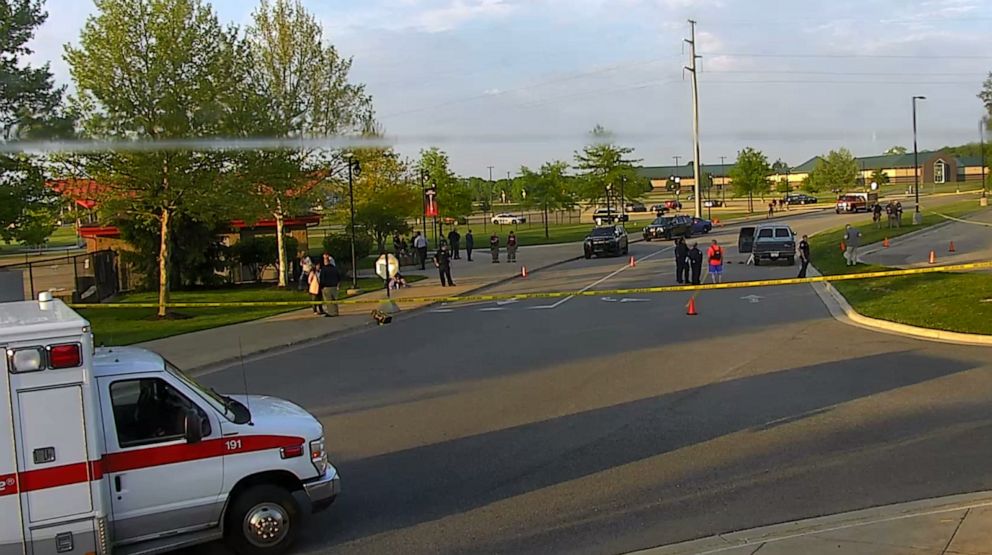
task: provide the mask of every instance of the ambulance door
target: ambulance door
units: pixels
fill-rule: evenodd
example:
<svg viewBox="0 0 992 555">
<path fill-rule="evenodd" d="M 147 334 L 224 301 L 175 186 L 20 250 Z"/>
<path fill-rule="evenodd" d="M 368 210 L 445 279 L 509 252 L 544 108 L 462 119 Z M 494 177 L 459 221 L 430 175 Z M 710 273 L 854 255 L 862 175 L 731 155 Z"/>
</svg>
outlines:
<svg viewBox="0 0 992 555">
<path fill-rule="evenodd" d="M 10 376 L 7 371 L 6 356 L 6 348 L 0 344 L 0 516 L 0 551 L 12 549 L 16 552 L 23 553 L 24 535 L 24 525 L 21 515 L 16 476 L 17 463 L 16 459 L 11 406 L 12 401 L 10 393 Z"/>
</svg>

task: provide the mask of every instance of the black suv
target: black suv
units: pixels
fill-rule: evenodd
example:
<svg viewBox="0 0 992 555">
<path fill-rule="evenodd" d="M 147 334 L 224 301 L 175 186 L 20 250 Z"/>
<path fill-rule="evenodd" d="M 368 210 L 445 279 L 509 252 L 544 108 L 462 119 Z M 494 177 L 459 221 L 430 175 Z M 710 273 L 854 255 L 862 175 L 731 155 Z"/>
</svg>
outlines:
<svg viewBox="0 0 992 555">
<path fill-rule="evenodd" d="M 658 217 L 650 224 L 645 227 L 643 231 L 643 237 L 645 241 L 664 238 L 669 240 L 680 237 L 688 238 L 692 236 L 693 220 L 690 216 L 662 216 Z"/>
<path fill-rule="evenodd" d="M 622 225 L 612 225 L 610 226 L 603 226 L 594 228 L 589 235 L 585 238 L 583 246 L 585 259 L 589 259 L 594 255 L 598 256 L 603 255 L 615 255 L 613 256 L 626 255 L 629 251 L 628 234 Z"/>
<path fill-rule="evenodd" d="M 789 205 L 804 205 L 817 203 L 817 198 L 809 195 L 800 193 L 796 194 L 789 194 L 784 197 L 784 202 Z"/>
</svg>

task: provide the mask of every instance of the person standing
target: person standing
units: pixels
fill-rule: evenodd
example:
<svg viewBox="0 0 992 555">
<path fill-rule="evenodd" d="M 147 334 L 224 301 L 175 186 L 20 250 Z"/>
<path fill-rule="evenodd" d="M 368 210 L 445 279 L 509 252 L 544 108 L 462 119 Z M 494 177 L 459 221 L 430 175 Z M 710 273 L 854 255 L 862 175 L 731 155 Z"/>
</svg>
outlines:
<svg viewBox="0 0 992 555">
<path fill-rule="evenodd" d="M 901 225 L 903 213 L 903 209 L 901 201 L 896 201 L 895 207 L 896 217 L 896 227 L 901 229 Z"/>
<path fill-rule="evenodd" d="M 420 265 L 420 270 L 425 270 L 426 259 L 427 257 L 428 243 L 426 237 L 418 231 L 415 234 L 413 241 L 413 246 L 416 250 Z"/>
<path fill-rule="evenodd" d="M 447 245 L 442 245 L 433 258 L 434 265 L 439 271 L 439 275 L 442 287 L 455 285 L 452 279 L 450 266 L 451 258 L 451 254 Z"/>
<path fill-rule="evenodd" d="M 877 202 L 872 206 L 873 220 L 876 229 L 881 229 L 881 217 L 882 209 L 880 204 Z"/>
<path fill-rule="evenodd" d="M 465 245 L 467 257 L 467 261 L 472 261 L 472 252 L 474 248 L 474 237 L 471 229 L 468 230 L 465 236 Z"/>
<path fill-rule="evenodd" d="M 694 242 L 688 252 L 688 258 L 691 271 L 691 283 L 694 285 L 700 285 L 701 272 L 702 266 L 703 254 L 698 248 L 697 243 Z"/>
<path fill-rule="evenodd" d="M 718 245 L 718 241 L 714 239 L 707 252 L 708 268 L 709 273 L 712 277 L 713 283 L 722 282 L 723 260 L 723 249 Z"/>
<path fill-rule="evenodd" d="M 892 228 L 895 227 L 895 207 L 893 201 L 889 201 L 889 202 L 886 206 L 885 210 L 887 215 L 888 223 L 888 228 Z"/>
<path fill-rule="evenodd" d="M 773 217 L 774 213 L 774 206 L 773 202 L 769 202 L 768 208 L 768 212 L 766 218 L 767 219 Z"/>
<path fill-rule="evenodd" d="M 849 224 L 845 225 L 845 232 L 843 238 L 846 246 L 844 255 L 847 261 L 847 266 L 853 266 L 857 264 L 857 250 L 860 244 L 861 232 Z"/>
<path fill-rule="evenodd" d="M 393 241 L 394 254 L 398 259 L 402 254 L 403 249 L 402 245 L 402 241 L 399 233 L 395 233 L 393 237 Z"/>
<path fill-rule="evenodd" d="M 688 283 L 690 281 L 689 276 L 689 270 L 688 259 L 689 249 L 684 238 L 678 238 L 674 249 L 676 266 L 676 278 L 678 284 Z"/>
<path fill-rule="evenodd" d="M 500 240 L 498 236 L 495 231 L 494 231 L 490 238 L 490 249 L 492 257 L 492 263 L 498 263 L 500 262 L 499 258 Z"/>
<path fill-rule="evenodd" d="M 302 269 L 300 279 L 299 290 L 309 290 L 309 279 L 314 266 L 312 261 L 305 251 L 301 252 L 302 257 L 300 261 L 301 269 Z"/>
<path fill-rule="evenodd" d="M 803 235 L 802 239 L 798 245 L 798 249 L 801 266 L 798 276 L 798 278 L 807 278 L 807 269 L 810 262 L 810 248 L 807 235 Z"/>
<path fill-rule="evenodd" d="M 328 317 L 338 316 L 338 305 L 330 301 L 336 301 L 338 297 L 338 288 L 340 281 L 340 275 L 336 267 L 335 261 L 329 254 L 325 253 L 324 258 L 326 263 L 322 265 L 319 275 L 319 282 L 321 289 L 321 295 L 324 302 L 324 315 Z"/>
<path fill-rule="evenodd" d="M 518 245 L 516 236 L 514 232 L 510 231 L 508 236 L 506 245 L 507 251 L 507 262 L 516 262 L 516 254 Z"/>
<path fill-rule="evenodd" d="M 454 259 L 460 259 L 460 246 L 461 236 L 458 232 L 454 226 L 448 234 L 448 239 L 452 255 Z"/>
<path fill-rule="evenodd" d="M 319 316 L 325 314 L 323 306 L 317 302 L 321 300 L 320 269 L 320 262 L 313 264 L 309 264 L 310 268 L 306 276 L 308 285 L 307 290 L 310 296 L 312 302 L 312 310 L 314 314 Z"/>
</svg>

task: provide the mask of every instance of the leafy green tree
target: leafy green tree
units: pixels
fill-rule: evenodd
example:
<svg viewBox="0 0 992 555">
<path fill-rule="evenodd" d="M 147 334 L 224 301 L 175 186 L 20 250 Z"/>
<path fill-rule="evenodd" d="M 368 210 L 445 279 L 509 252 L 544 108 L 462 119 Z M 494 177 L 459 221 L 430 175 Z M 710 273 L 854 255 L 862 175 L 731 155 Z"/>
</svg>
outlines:
<svg viewBox="0 0 992 555">
<path fill-rule="evenodd" d="M 782 177 L 776 182 L 775 187 L 776 192 L 785 194 L 790 192 L 791 188 L 788 181 L 786 177 Z"/>
<path fill-rule="evenodd" d="M 275 236 L 253 236 L 241 239 L 230 248 L 230 258 L 235 262 L 247 268 L 255 282 L 261 282 L 265 269 L 271 266 L 278 267 L 278 256 L 279 242 Z M 295 252 L 297 245 L 296 239 L 292 237 L 286 237 L 283 242 L 286 249 Z"/>
<path fill-rule="evenodd" d="M 641 160 L 627 157 L 634 152 L 634 148 L 617 146 L 613 143 L 612 134 L 598 124 L 592 131 L 593 144 L 584 147 L 582 151 L 575 153 L 575 169 L 580 172 L 580 180 L 575 183 L 578 196 L 584 201 L 591 205 L 604 201 L 623 203 L 628 200 L 637 200 L 650 189 L 650 182 L 638 175 L 635 165 Z M 623 182 L 623 199 L 620 195 L 621 182 Z"/>
<path fill-rule="evenodd" d="M 801 187 L 803 191 L 812 195 L 817 193 L 821 191 L 821 185 L 817 181 L 814 175 L 811 173 L 804 177 L 801 183 Z"/>
<path fill-rule="evenodd" d="M 360 163 L 361 171 L 358 177 L 353 182 L 355 201 L 355 223 L 373 238 L 379 252 L 384 252 L 388 238 L 395 233 L 405 234 L 412 230 L 408 222 L 418 217 L 421 206 L 420 189 L 412 184 L 406 165 L 393 150 L 373 149 L 361 149 L 354 152 Z M 339 210 L 346 211 L 350 208 L 343 204 Z M 343 196 L 348 191 L 342 191 Z"/>
<path fill-rule="evenodd" d="M 877 183 L 880 187 L 884 185 L 889 183 L 889 176 L 881 169 L 875 169 L 870 178 L 871 182 Z"/>
<path fill-rule="evenodd" d="M 239 51 L 234 30 L 222 27 L 213 11 L 200 0 L 101 0 L 83 27 L 78 46 L 67 46 L 65 56 L 74 79 L 85 131 L 94 138 L 154 141 L 222 136 L 231 130 L 231 106 L 237 105 L 245 59 Z M 243 196 L 229 192 L 228 159 L 222 152 L 194 152 L 178 149 L 151 151 L 120 151 L 87 155 L 79 160 L 87 175 L 101 184 L 99 199 L 104 212 L 116 221 L 133 220 L 158 227 L 159 317 L 166 317 L 171 269 L 173 221 L 181 216 L 208 223 L 229 216 L 231 205 L 243 202 Z"/>
<path fill-rule="evenodd" d="M 537 173 L 525 166 L 520 169 L 522 186 L 526 188 L 527 193 L 522 202 L 524 207 L 540 209 L 542 211 L 546 238 L 549 237 L 548 215 L 550 211 L 561 209 L 572 204 L 572 198 L 567 191 L 565 174 L 568 168 L 567 163 L 562 161 L 544 163 Z"/>
<path fill-rule="evenodd" d="M 845 148 L 834 151 L 830 151 L 825 157 L 818 160 L 811 174 L 820 189 L 839 190 L 849 190 L 857 186 L 859 168 L 851 152 Z"/>
<path fill-rule="evenodd" d="M 449 157 L 445 152 L 435 147 L 421 151 L 417 166 L 417 170 L 425 174 L 427 187 L 436 186 L 439 217 L 458 219 L 471 215 L 472 207 L 473 192 L 465 182 L 456 178 L 449 166 Z"/>
<path fill-rule="evenodd" d="M 896 145 L 889 148 L 883 153 L 889 155 L 901 155 L 907 153 L 907 148 L 903 146 Z"/>
<path fill-rule="evenodd" d="M 246 73 L 241 98 L 246 109 L 239 120 L 244 135 L 290 138 L 368 132 L 373 126 L 372 103 L 363 86 L 348 82 L 352 60 L 341 57 L 335 48 L 324 41 L 321 23 L 296 0 L 261 0 L 246 31 L 247 52 Z M 317 202 L 318 184 L 332 163 L 325 150 L 303 149 L 293 150 L 242 153 L 243 173 L 254 181 L 250 191 L 259 208 L 275 220 L 279 256 L 278 261 L 279 287 L 285 287 L 288 269 L 283 227 L 285 217 L 306 211 Z"/>
<path fill-rule="evenodd" d="M 992 116 L 992 73 L 991 71 L 983 83 L 983 87 L 978 96 L 982 101 L 986 109 L 988 115 Z"/>
<path fill-rule="evenodd" d="M 736 162 L 729 172 L 729 176 L 732 182 L 736 196 L 748 196 L 749 206 L 749 211 L 753 213 L 753 194 L 761 195 L 768 191 L 770 186 L 769 177 L 774 173 L 766 157 L 762 152 L 747 146 L 739 154 Z"/>
<path fill-rule="evenodd" d="M 72 137 L 73 119 L 63 106 L 64 87 L 55 87 L 49 66 L 33 67 L 24 60 L 32 53 L 28 45 L 38 27 L 48 18 L 39 0 L 5 0 L 0 3 L 0 27 L 2 34 L 0 41 L 0 142 L 8 143 L 23 139 Z M 57 194 L 45 186 L 45 178 L 41 162 L 34 156 L 1 154 L 0 159 L 0 239 L 8 241 L 19 240 L 29 244 L 42 244 L 55 228 L 55 212 L 59 206 Z"/>
</svg>

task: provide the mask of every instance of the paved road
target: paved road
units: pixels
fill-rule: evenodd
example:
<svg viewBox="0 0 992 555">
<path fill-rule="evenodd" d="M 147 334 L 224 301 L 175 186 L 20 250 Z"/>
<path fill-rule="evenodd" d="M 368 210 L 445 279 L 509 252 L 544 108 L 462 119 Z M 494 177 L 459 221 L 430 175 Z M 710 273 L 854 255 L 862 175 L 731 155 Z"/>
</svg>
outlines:
<svg viewBox="0 0 992 555">
<path fill-rule="evenodd" d="M 703 292 L 698 298 L 699 317 L 684 316 L 687 294 L 619 297 L 602 296 L 441 307 L 366 332 L 246 362 L 250 390 L 286 397 L 313 411 L 325 425 L 329 449 L 343 475 L 345 491 L 337 504 L 305 529 L 298 553 L 561 552 L 616 553 L 733 530 L 877 505 L 992 487 L 988 436 L 992 429 L 992 359 L 989 349 L 924 342 L 861 330 L 834 321 L 808 286 Z M 673 282 L 669 243 L 638 243 L 630 247 L 639 264 L 629 269 L 621 259 L 582 260 L 497 288 L 506 292 L 554 288 L 599 289 Z M 727 265 L 727 280 L 792 276 L 795 267 Z M 208 384 L 228 391 L 240 389 L 241 369 L 222 369 L 201 377 Z M 802 234 L 833 226 L 846 217 L 827 214 L 798 218 L 793 225 Z M 735 230 L 716 235 L 727 245 Z"/>
</svg>

